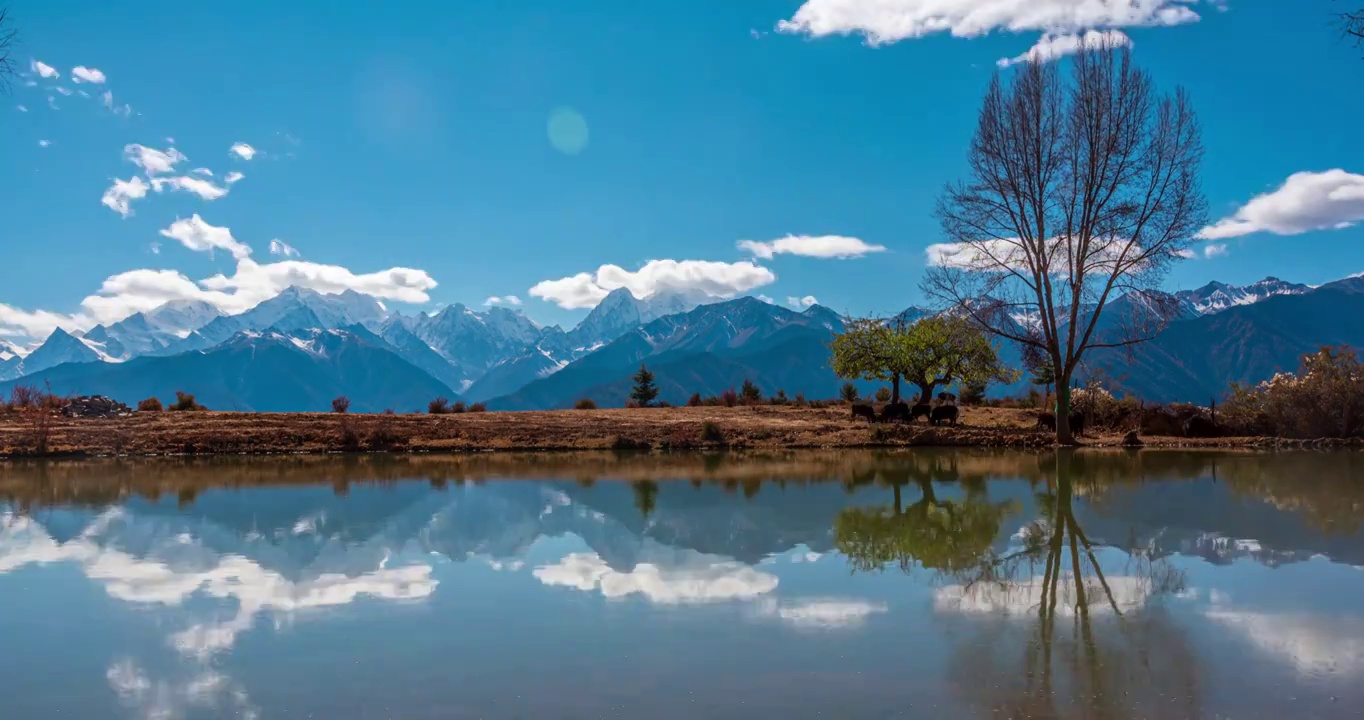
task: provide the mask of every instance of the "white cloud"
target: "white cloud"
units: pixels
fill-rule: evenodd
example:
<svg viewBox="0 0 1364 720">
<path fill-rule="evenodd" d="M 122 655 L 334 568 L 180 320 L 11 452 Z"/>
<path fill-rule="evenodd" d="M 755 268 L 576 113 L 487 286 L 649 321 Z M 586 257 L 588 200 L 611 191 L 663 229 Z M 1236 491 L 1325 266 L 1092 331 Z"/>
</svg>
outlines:
<svg viewBox="0 0 1364 720">
<path fill-rule="evenodd" d="M 20 112 L 26 113 L 29 112 L 28 108 L 22 104 L 16 105 L 16 109 Z"/>
<path fill-rule="evenodd" d="M 817 299 L 813 296 L 808 295 L 803 297 L 792 296 L 788 296 L 787 301 L 787 305 L 795 309 L 803 309 L 808 308 L 818 303 Z"/>
<path fill-rule="evenodd" d="M 1190 249 L 1176 249 L 1173 254 L 1178 257 L 1184 259 L 1194 259 L 1198 256 L 1196 252 Z"/>
<path fill-rule="evenodd" d="M 51 145 L 51 140 L 41 139 L 37 141 L 40 147 L 46 148 Z"/>
<path fill-rule="evenodd" d="M 226 183 L 230 185 L 235 183 L 244 178 L 244 174 L 236 171 L 232 171 L 227 173 L 224 179 Z"/>
<path fill-rule="evenodd" d="M 120 115 L 127 117 L 132 114 L 132 110 L 131 106 L 126 104 L 118 105 L 115 103 L 113 95 L 111 91 L 106 91 L 101 95 L 102 105 L 116 115 Z"/>
<path fill-rule="evenodd" d="M 72 92 L 70 89 L 63 86 L 56 86 L 52 89 L 56 92 L 64 96 L 71 96 Z"/>
<path fill-rule="evenodd" d="M 777 275 L 749 260 L 731 263 L 693 260 L 680 261 L 668 259 L 650 261 L 636 271 L 629 271 L 615 265 L 603 265 L 595 271 L 538 283 L 528 291 L 531 295 L 553 302 L 566 309 L 594 308 L 611 290 L 626 287 L 637 297 L 646 298 L 660 291 L 700 293 L 711 297 L 728 298 L 775 281 Z"/>
<path fill-rule="evenodd" d="M 161 247 L 159 242 L 154 241 L 149 244 L 149 249 L 152 253 L 159 256 Z"/>
<path fill-rule="evenodd" d="M 52 110 L 59 110 L 60 108 L 56 101 L 54 96 L 47 96 L 47 103 Z"/>
<path fill-rule="evenodd" d="M 1033 47 L 1023 54 L 1010 58 L 1004 58 L 997 61 L 998 67 L 1006 67 L 1025 62 L 1037 62 L 1044 63 L 1078 52 L 1083 44 L 1091 47 L 1103 45 L 1114 47 L 1121 46 L 1131 46 L 1132 42 L 1126 34 L 1118 30 L 1097 31 L 1091 30 L 1083 35 L 1075 34 L 1064 34 L 1060 35 L 1044 34 Z"/>
<path fill-rule="evenodd" d="M 298 250 L 282 240 L 276 239 L 271 239 L 269 247 L 269 251 L 271 255 L 287 257 L 298 257 L 300 254 Z"/>
<path fill-rule="evenodd" d="M 131 208 L 131 202 L 145 197 L 151 186 L 140 177 L 135 176 L 128 180 L 114 179 L 112 186 L 106 190 L 101 199 L 102 204 L 117 212 L 125 218 L 133 214 Z"/>
<path fill-rule="evenodd" d="M 173 172 L 175 165 L 188 159 L 187 157 L 173 147 L 164 151 L 138 144 L 129 144 L 124 147 L 124 159 L 142 168 L 145 174 L 149 176 Z"/>
<path fill-rule="evenodd" d="M 1279 235 L 1296 235 L 1315 230 L 1338 229 L 1350 226 L 1364 219 L 1364 175 L 1352 174 L 1340 168 L 1321 172 L 1301 172 L 1293 174 L 1277 189 L 1255 197 L 1230 216 L 1202 230 L 1198 237 L 1211 240 L 1232 238 L 1259 232 L 1267 232 Z"/>
<path fill-rule="evenodd" d="M 1198 0 L 806 0 L 791 18 L 777 23 L 777 31 L 815 37 L 861 34 L 871 46 L 883 45 L 945 32 L 957 37 L 974 37 L 994 32 L 1022 32 L 1037 31 L 1052 34 L 1076 33 L 1096 28 L 1174 25 L 1198 21 L 1199 16 L 1190 6 Z"/>
<path fill-rule="evenodd" d="M 1364 624 L 1352 617 L 1332 617 L 1305 613 L 1297 614 L 1264 612 L 1212 607 L 1205 611 L 1207 617 L 1225 627 L 1240 633 L 1258 650 L 1287 664 L 1304 676 L 1321 677 L 1325 676 L 1352 677 L 1364 674 Z"/>
<path fill-rule="evenodd" d="M 202 252 L 211 252 L 217 249 L 226 250 L 239 260 L 246 258 L 251 254 L 251 248 L 233 238 L 229 228 L 213 226 L 203 220 L 197 213 L 188 219 L 178 219 L 168 227 L 159 232 L 162 236 L 176 240 L 189 249 Z"/>
<path fill-rule="evenodd" d="M 190 176 L 178 176 L 167 178 L 152 178 L 152 186 L 158 193 L 169 187 L 172 190 L 190 192 L 205 200 L 210 201 L 218 199 L 229 193 L 228 188 L 215 185 L 207 180 Z"/>
<path fill-rule="evenodd" d="M 1228 250 L 1226 244 L 1209 244 L 1204 247 L 1203 254 L 1205 258 L 1210 259 L 1216 257 L 1224 256 L 1228 254 Z"/>
<path fill-rule="evenodd" d="M 254 147 L 246 143 L 239 142 L 234 144 L 230 148 L 230 153 L 244 160 L 251 160 L 258 152 Z"/>
<path fill-rule="evenodd" d="M 939 612 L 955 612 L 971 614 L 996 614 L 1020 617 L 1035 617 L 1038 604 L 1043 596 L 1044 578 L 1037 576 L 1022 581 L 999 584 L 979 583 L 968 587 L 956 584 L 944 586 L 934 592 L 934 609 Z M 1112 595 L 1112 602 L 1124 613 L 1145 605 L 1151 594 L 1150 578 L 1131 576 L 1107 577 L 1108 590 Z M 1108 594 L 1095 578 L 1087 577 L 1083 579 L 1088 611 L 1092 614 L 1104 614 L 1112 611 Z M 1056 611 L 1063 616 L 1072 616 L 1077 612 L 1079 595 L 1073 576 L 1056 587 Z"/>
<path fill-rule="evenodd" d="M 209 168 L 193 168 L 192 173 L 199 174 L 204 176 L 211 177 L 215 175 Z"/>
<path fill-rule="evenodd" d="M 764 242 L 748 240 L 741 240 L 736 243 L 737 247 L 761 259 L 770 259 L 779 254 L 788 254 L 825 259 L 834 258 L 841 259 L 858 258 L 870 253 L 882 252 L 886 250 L 885 246 L 870 244 L 858 238 L 841 236 L 803 236 L 790 235 L 776 240 Z"/>
<path fill-rule="evenodd" d="M 33 58 L 30 64 L 30 68 L 32 72 L 36 73 L 41 77 L 45 79 L 55 79 L 60 77 L 60 73 L 53 67 Z"/>
<path fill-rule="evenodd" d="M 803 629 L 842 629 L 861 627 L 871 615 L 887 612 L 886 603 L 852 598 L 810 598 L 791 601 L 780 601 L 766 597 L 759 605 L 759 614 L 774 617 L 796 628 Z"/>
<path fill-rule="evenodd" d="M 545 585 L 568 587 L 587 592 L 597 590 L 608 599 L 639 595 L 656 604 L 688 604 L 753 599 L 772 591 L 779 585 L 777 577 L 735 561 L 690 550 L 678 550 L 668 553 L 667 563 L 642 562 L 629 572 L 613 571 L 597 553 L 571 553 L 556 563 L 535 568 L 532 574 Z"/>
<path fill-rule="evenodd" d="M 484 302 L 484 306 L 507 305 L 519 306 L 523 303 L 520 298 L 514 295 L 509 295 L 504 297 L 492 296 L 488 297 Z"/>
<path fill-rule="evenodd" d="M 96 84 L 101 84 L 107 81 L 104 73 L 98 69 L 81 66 L 76 66 L 71 72 L 73 80 L 78 83 L 85 82 Z"/>
<path fill-rule="evenodd" d="M 766 303 L 771 304 L 777 304 L 775 300 L 772 298 L 763 294 L 759 294 L 754 297 L 759 300 Z"/>
</svg>

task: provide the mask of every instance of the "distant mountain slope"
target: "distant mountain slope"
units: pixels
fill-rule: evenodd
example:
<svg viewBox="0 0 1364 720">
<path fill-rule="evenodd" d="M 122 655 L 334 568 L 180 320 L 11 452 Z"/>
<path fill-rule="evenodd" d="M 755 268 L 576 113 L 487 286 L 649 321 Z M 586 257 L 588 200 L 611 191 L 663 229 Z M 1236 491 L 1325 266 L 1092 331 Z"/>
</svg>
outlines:
<svg viewBox="0 0 1364 720">
<path fill-rule="evenodd" d="M 1296 371 L 1301 356 L 1325 345 L 1343 344 L 1364 349 L 1364 279 L 1356 278 L 1334 282 L 1306 293 L 1271 296 L 1250 304 L 1230 307 L 1218 313 L 1173 323 L 1153 340 L 1138 347 L 1131 356 L 1117 351 L 1096 352 L 1090 361 L 1091 367 L 1100 368 L 1124 390 L 1151 401 L 1206 401 L 1211 397 L 1224 397 L 1231 383 L 1257 383 L 1281 371 Z"/>
<path fill-rule="evenodd" d="M 18 375 L 29 376 L 66 363 L 100 363 L 103 358 L 90 344 L 72 335 L 61 328 L 56 328 L 38 348 L 22 359 L 17 368 Z"/>
<path fill-rule="evenodd" d="M 489 407 L 505 409 L 565 408 L 584 397 L 591 397 L 601 404 L 618 404 L 628 393 L 629 376 L 646 360 L 659 378 L 662 400 L 682 402 L 694 392 L 716 394 L 749 378 L 771 384 L 789 384 L 788 394 L 818 390 L 831 396 L 837 386 L 828 368 L 828 342 L 842 326 L 836 315 L 824 308 L 812 308 L 801 314 L 748 297 L 696 308 L 690 312 L 662 318 L 625 335 L 546 378 L 530 383 L 518 392 L 492 400 Z M 799 372 L 785 374 L 780 368 L 800 368 Z M 773 370 L 753 364 L 771 363 Z"/>
<path fill-rule="evenodd" d="M 44 385 L 50 382 L 53 391 L 60 394 L 102 394 L 132 405 L 145 397 L 173 398 L 177 389 L 195 394 L 199 402 L 215 410 L 267 411 L 326 411 L 332 399 L 343 394 L 350 398 L 352 411 L 373 413 L 389 407 L 406 412 L 423 408 L 430 399 L 439 396 L 454 397 L 450 388 L 386 348 L 378 338 L 358 329 L 354 332 L 335 330 L 305 330 L 289 334 L 245 332 L 210 350 L 167 357 L 145 357 L 118 364 L 99 363 L 67 364 L 23 378 L 20 382 Z M 7 393 L 14 382 L 0 383 L 0 393 Z"/>
</svg>

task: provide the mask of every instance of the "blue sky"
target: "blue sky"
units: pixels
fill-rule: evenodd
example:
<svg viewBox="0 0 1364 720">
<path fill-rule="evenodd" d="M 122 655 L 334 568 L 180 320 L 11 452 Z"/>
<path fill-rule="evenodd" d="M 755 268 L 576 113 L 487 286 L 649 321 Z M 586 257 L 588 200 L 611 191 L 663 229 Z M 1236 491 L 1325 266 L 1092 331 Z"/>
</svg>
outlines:
<svg viewBox="0 0 1364 720">
<path fill-rule="evenodd" d="M 919 301 L 926 247 L 941 238 L 931 211 L 942 184 L 961 177 L 980 99 L 999 59 L 1020 56 L 1042 40 L 1094 28 L 1123 31 L 1162 88 L 1187 87 L 1201 118 L 1207 153 L 1203 178 L 1213 221 L 1231 218 L 1209 245 L 1225 252 L 1184 262 L 1168 278 L 1171 289 L 1276 276 L 1312 284 L 1364 271 L 1364 227 L 1334 227 L 1364 219 L 1363 52 L 1341 39 L 1331 0 L 1105 0 L 1084 5 L 1076 0 L 701 0 L 678 8 L 628 0 L 420 3 L 387 7 L 313 2 L 135 3 L 17 0 L 11 9 L 23 38 L 17 54 L 25 74 L 0 106 L 0 170 L 6 179 L 0 274 L 0 331 L 12 341 L 44 335 L 55 324 L 89 325 L 170 297 L 201 294 L 232 310 L 292 280 L 329 290 L 355 286 L 411 308 L 516 296 L 536 321 L 572 325 L 604 290 L 621 283 L 641 292 L 665 286 L 818 301 L 843 313 L 889 313 Z M 101 201 L 116 181 L 135 181 L 147 189 L 122 213 Z M 790 235 L 820 239 L 779 245 L 769 259 L 736 243 L 767 243 Z M 105 82 L 74 82 L 76 67 L 98 70 Z M 269 252 L 275 238 L 298 251 L 296 259 Z M 255 148 L 250 160 L 229 151 L 238 142 Z"/>
</svg>

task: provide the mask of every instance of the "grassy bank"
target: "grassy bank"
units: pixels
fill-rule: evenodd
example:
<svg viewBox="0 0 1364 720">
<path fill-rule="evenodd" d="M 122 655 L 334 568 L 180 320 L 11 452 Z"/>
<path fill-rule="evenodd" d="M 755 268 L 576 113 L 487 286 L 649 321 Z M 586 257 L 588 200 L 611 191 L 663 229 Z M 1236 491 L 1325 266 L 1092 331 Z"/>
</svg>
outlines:
<svg viewBox="0 0 1364 720">
<path fill-rule="evenodd" d="M 901 447 L 984 447 L 1043 448 L 1053 444 L 1053 436 L 1035 429 L 1034 413 L 1026 410 L 966 407 L 961 425 L 934 427 L 922 422 L 906 425 L 872 425 L 852 418 L 844 406 L 818 409 L 787 406 L 574 410 L 544 412 L 384 415 L 303 413 L 149 412 L 113 419 L 51 418 L 40 424 L 17 414 L 0 416 L 0 456 L 67 455 L 103 456 L 216 455 L 362 452 L 452 453 L 494 451 L 643 450 Z M 1261 438 L 1196 439 L 1143 437 L 1148 447 L 1256 447 L 1304 444 Z M 1122 433 L 1101 433 L 1085 441 L 1096 446 L 1120 446 Z"/>
</svg>

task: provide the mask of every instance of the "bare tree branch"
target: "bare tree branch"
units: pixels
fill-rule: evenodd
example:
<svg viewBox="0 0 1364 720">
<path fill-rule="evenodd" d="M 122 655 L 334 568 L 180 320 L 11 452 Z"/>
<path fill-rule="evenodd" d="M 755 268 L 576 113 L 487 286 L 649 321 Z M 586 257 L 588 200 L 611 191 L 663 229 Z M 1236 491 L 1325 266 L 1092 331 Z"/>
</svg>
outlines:
<svg viewBox="0 0 1364 720">
<path fill-rule="evenodd" d="M 1063 73 L 1061 63 L 1019 65 L 1007 84 L 997 73 L 986 92 L 969 155 L 970 178 L 945 187 L 936 210 L 947 242 L 933 247 L 925 294 L 959 310 L 986 331 L 1048 355 L 1058 380 L 1058 415 L 1068 414 L 1068 383 L 1089 349 L 1127 348 L 1153 337 L 1168 321 L 1178 304 L 1157 288 L 1172 262 L 1184 256 L 1206 219 L 1206 202 L 1197 181 L 1203 153 L 1198 122 L 1184 91 L 1158 95 L 1148 74 L 1134 66 L 1128 48 L 1104 42 L 1083 46 Z M 1060 417 L 1058 440 L 1071 443 L 1068 423 Z"/>
<path fill-rule="evenodd" d="M 18 39 L 18 31 L 13 26 L 13 22 L 8 8 L 0 7 L 0 93 L 8 93 L 11 88 L 12 79 L 18 71 L 14 54 Z"/>
</svg>

